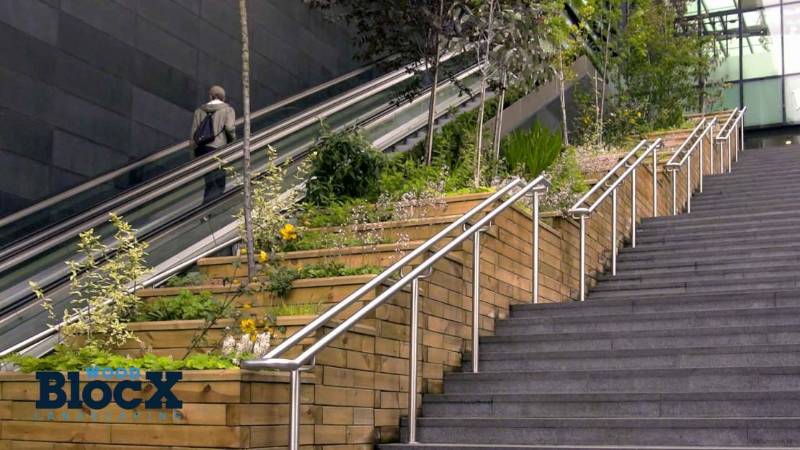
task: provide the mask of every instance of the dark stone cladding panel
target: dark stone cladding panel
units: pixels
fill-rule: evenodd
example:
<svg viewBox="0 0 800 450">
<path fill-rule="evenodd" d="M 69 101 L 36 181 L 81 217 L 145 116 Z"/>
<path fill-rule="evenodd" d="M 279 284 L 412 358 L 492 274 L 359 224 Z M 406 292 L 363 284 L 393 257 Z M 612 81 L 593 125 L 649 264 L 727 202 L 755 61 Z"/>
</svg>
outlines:
<svg viewBox="0 0 800 450">
<path fill-rule="evenodd" d="M 0 5 L 0 124 L 0 159 L 8 163 L 2 172 L 29 170 L 29 174 L 9 176 L 0 188 L 0 217 L 69 187 L 187 138 L 192 109 L 205 100 L 210 84 L 223 84 L 236 111 L 241 113 L 241 52 L 238 3 L 232 0 L 1 0 Z M 360 64 L 353 61 L 349 30 L 308 9 L 301 1 L 263 0 L 248 3 L 251 34 L 251 106 L 255 110 L 353 69 Z M 21 185 L 39 175 L 50 180 L 33 187 Z"/>
</svg>

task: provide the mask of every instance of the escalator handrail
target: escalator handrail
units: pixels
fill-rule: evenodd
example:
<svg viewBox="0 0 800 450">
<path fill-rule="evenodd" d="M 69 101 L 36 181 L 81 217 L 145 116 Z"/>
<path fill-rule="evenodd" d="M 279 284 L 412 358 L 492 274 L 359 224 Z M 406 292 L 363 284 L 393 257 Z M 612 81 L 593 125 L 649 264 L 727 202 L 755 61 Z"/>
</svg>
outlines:
<svg viewBox="0 0 800 450">
<path fill-rule="evenodd" d="M 216 253 L 242 240 L 238 234 L 238 221 L 233 222 L 217 231 L 224 234 L 218 238 L 213 235 L 204 238 L 213 240 L 215 244 L 210 248 L 191 256 L 175 265 L 157 273 L 143 282 L 140 286 L 156 286 L 171 276 L 196 263 L 199 259 Z M 70 321 L 69 319 L 53 327 L 48 328 L 8 348 L 0 351 L 0 357 L 16 352 L 24 353 L 57 332 L 59 328 Z M 290 158 L 297 157 L 297 154 L 288 154 L 277 157 L 276 164 L 283 164 Z M 475 65 L 463 71 L 458 77 L 463 77 L 475 71 Z M 376 117 L 370 117 L 363 122 L 372 123 L 376 121 Z M 440 90 L 450 85 L 452 81 L 440 84 Z M 406 131 L 411 134 L 419 128 L 415 126 Z M 303 189 L 304 184 L 302 184 L 291 189 Z M 445 111 L 441 111 L 439 115 L 447 113 Z M 230 233 L 223 233 L 227 228 Z M 418 97 L 424 97 L 424 92 Z M 287 192 L 281 195 L 288 195 L 288 190 Z"/>
<path fill-rule="evenodd" d="M 0 219 L 0 227 L 5 226 L 19 219 L 53 205 L 68 198 L 96 187 L 134 169 L 155 161 L 187 148 L 192 143 L 188 139 L 170 146 L 129 164 L 101 175 L 86 182 L 13 213 Z M 374 68 L 375 64 L 370 64 L 347 73 L 321 84 L 291 96 L 285 98 L 275 103 L 251 113 L 251 120 L 257 119 L 262 116 L 349 79 L 356 77 Z M 234 122 L 237 127 L 243 124 L 244 120 L 241 116 Z"/>
<path fill-rule="evenodd" d="M 0 252 L 0 272 L 4 271 L 36 253 L 35 247 L 51 247 L 77 234 L 76 228 L 84 229 L 104 223 L 107 212 L 115 207 L 136 206 L 141 203 L 146 192 L 157 190 L 158 194 L 163 193 L 165 184 L 170 188 L 189 182 L 218 167 L 217 159 L 221 159 L 226 162 L 231 162 L 231 157 L 238 159 L 242 144 L 240 140 L 217 151 L 192 161 L 177 169 L 124 192 L 91 209 L 15 243 Z M 289 134 L 323 117 L 334 113 L 362 99 L 374 94 L 376 90 L 384 89 L 414 76 L 410 70 L 419 63 L 406 66 L 348 91 L 332 99 L 289 118 L 253 136 L 252 151 L 263 147 L 267 139 L 274 140 Z M 443 59 L 448 59 L 454 55 L 448 55 Z M 124 210 L 120 209 L 117 213 L 122 214 Z M 182 178 L 176 182 L 171 182 L 177 178 Z M 65 231 L 60 231 L 68 227 L 73 227 Z"/>
</svg>

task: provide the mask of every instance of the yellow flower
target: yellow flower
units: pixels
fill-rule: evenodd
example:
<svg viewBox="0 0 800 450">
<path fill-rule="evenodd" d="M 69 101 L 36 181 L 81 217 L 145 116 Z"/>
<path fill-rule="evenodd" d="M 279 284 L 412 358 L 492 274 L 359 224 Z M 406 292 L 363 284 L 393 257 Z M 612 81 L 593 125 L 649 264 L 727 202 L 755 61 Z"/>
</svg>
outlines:
<svg viewBox="0 0 800 450">
<path fill-rule="evenodd" d="M 242 305 L 243 309 L 250 309 L 252 307 L 251 303 L 247 302 Z"/>
<path fill-rule="evenodd" d="M 280 234 L 283 240 L 288 241 L 297 240 L 297 231 L 294 225 L 288 223 L 282 227 L 280 231 Z"/>
<path fill-rule="evenodd" d="M 268 253 L 262 250 L 259 254 L 259 262 L 263 264 L 267 262 L 268 258 Z"/>
<path fill-rule="evenodd" d="M 241 331 L 245 334 L 252 334 L 256 332 L 256 325 L 255 320 L 251 319 L 245 319 L 240 322 L 240 327 Z"/>
<path fill-rule="evenodd" d="M 255 343 L 257 339 L 258 333 L 254 331 L 250 333 L 249 334 L 249 338 L 251 342 L 251 343 Z"/>
<path fill-rule="evenodd" d="M 240 250 L 240 255 L 246 255 L 247 253 L 247 248 L 245 247 L 241 247 Z"/>
</svg>

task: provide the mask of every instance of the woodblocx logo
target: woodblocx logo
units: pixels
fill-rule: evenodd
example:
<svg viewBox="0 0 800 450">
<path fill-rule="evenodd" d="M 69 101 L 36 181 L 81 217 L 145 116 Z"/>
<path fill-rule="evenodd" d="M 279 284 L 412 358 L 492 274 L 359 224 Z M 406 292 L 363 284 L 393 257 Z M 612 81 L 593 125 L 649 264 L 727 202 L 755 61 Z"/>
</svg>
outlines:
<svg viewBox="0 0 800 450">
<path fill-rule="evenodd" d="M 173 388 L 182 378 L 182 373 L 177 371 L 148 371 L 144 373 L 139 368 L 128 368 L 90 367 L 83 370 L 86 382 L 81 386 L 81 372 L 77 371 L 62 372 L 48 371 L 40 371 L 35 374 L 39 387 L 39 396 L 35 404 L 34 419 L 61 420 L 98 420 L 101 412 L 109 407 L 112 403 L 121 409 L 115 416 L 119 419 L 127 419 L 129 411 L 131 420 L 164 421 L 168 418 L 164 410 L 182 408 L 183 402 L 173 393 Z M 145 399 L 143 386 L 152 391 L 152 395 Z M 43 418 L 40 410 L 52 410 Z M 157 415 L 149 414 L 152 410 L 160 410 Z M 54 412 L 62 408 L 59 418 Z M 176 417 L 180 417 L 180 413 L 172 412 Z M 148 410 L 146 414 L 142 414 L 141 409 Z M 70 410 L 75 410 L 77 414 L 70 414 Z M 149 389 L 148 384 L 154 389 Z"/>
</svg>

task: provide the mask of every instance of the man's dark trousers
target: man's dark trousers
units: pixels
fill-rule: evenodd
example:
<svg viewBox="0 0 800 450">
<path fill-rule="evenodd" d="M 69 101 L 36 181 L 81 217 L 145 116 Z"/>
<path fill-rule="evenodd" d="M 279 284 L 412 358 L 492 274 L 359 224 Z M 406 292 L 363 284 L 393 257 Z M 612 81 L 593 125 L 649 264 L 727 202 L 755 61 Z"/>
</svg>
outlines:
<svg viewBox="0 0 800 450">
<path fill-rule="evenodd" d="M 203 203 L 207 203 L 221 196 L 225 192 L 226 176 L 225 172 L 222 168 L 217 168 L 206 174 L 204 178 L 205 182 L 205 188 L 204 192 Z M 216 150 L 218 150 L 212 147 L 203 146 L 195 149 L 195 156 L 200 157 Z"/>
</svg>

